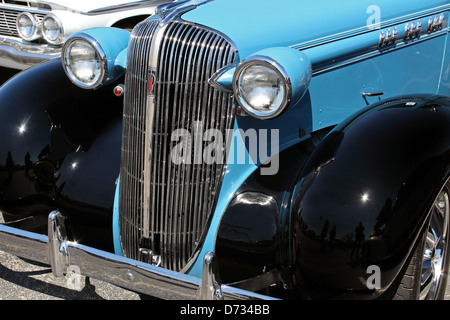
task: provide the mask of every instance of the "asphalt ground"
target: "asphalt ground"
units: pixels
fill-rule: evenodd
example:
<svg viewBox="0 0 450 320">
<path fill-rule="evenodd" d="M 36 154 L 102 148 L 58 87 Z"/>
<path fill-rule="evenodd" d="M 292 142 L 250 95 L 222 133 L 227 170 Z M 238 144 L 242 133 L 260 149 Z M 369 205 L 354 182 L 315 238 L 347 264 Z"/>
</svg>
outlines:
<svg viewBox="0 0 450 320">
<path fill-rule="evenodd" d="M 25 260 L 4 252 L 0 250 L 0 300 L 141 300 L 138 294 L 101 281 L 80 276 L 76 280 L 76 285 L 74 286 L 74 279 L 68 276 L 60 278 L 55 277 L 48 266 Z M 0 68 L 0 85 L 15 74 L 16 71 L 4 68 Z M 445 300 L 450 300 L 450 281 L 446 291 Z"/>
<path fill-rule="evenodd" d="M 95 279 L 89 279 L 86 282 L 86 277 L 79 275 L 79 286 L 74 286 L 74 280 L 68 276 L 59 278 L 53 276 L 49 266 L 44 265 L 25 260 L 4 252 L 0 251 L 0 300 L 141 300 L 138 294 Z"/>
</svg>

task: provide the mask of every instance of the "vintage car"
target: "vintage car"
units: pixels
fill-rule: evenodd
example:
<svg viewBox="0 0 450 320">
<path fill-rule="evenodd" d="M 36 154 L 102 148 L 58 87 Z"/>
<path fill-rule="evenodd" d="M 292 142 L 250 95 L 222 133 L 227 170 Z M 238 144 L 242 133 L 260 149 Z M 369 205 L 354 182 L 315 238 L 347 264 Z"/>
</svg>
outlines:
<svg viewBox="0 0 450 320">
<path fill-rule="evenodd" d="M 154 13 L 155 6 L 172 1 L 168 0 L 140 0 L 136 1 L 116 0 L 73 1 L 63 0 L 53 0 L 49 1 L 41 0 L 0 0 L 0 67 L 5 67 L 17 69 L 24 69 L 38 63 L 60 57 L 62 45 L 67 38 L 75 32 L 94 27 L 114 27 L 131 29 L 138 23 Z"/>
<path fill-rule="evenodd" d="M 64 43 L 62 58 L 25 70 L 0 88 L 0 207 L 6 224 L 0 225 L 0 250 L 51 265 L 54 275 L 61 276 L 76 268 L 83 275 L 98 278 L 149 296 L 172 299 L 339 299 L 441 299 L 444 293 L 448 271 L 450 128 L 450 63 L 448 29 L 450 2 L 442 0 L 377 1 L 336 1 L 260 0 L 187 0 L 163 5 L 130 32 L 115 28 L 94 28 L 75 33 Z"/>
</svg>

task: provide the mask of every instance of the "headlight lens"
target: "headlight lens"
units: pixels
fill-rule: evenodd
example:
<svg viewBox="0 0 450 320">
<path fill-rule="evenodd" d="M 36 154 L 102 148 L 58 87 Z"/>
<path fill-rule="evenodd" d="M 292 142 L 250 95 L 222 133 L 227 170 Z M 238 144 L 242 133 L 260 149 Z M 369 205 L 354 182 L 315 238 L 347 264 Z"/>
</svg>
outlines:
<svg viewBox="0 0 450 320">
<path fill-rule="evenodd" d="M 52 44 L 61 44 L 63 41 L 64 34 L 63 33 L 63 28 L 61 22 L 55 17 L 51 15 L 46 15 L 42 21 L 42 31 L 44 39 L 48 42 Z"/>
<path fill-rule="evenodd" d="M 35 17 L 31 14 L 27 12 L 21 12 L 17 17 L 16 24 L 17 30 L 19 34 L 23 39 L 31 41 L 36 39 L 40 36 L 39 32 L 38 23 Z"/>
<path fill-rule="evenodd" d="M 63 60 L 66 72 L 71 80 L 80 87 L 85 88 L 94 88 L 101 84 L 105 75 L 106 65 L 105 56 L 101 48 L 95 45 L 95 40 L 93 41 L 88 39 L 78 38 L 74 38 L 66 42 L 63 51 Z"/>
<path fill-rule="evenodd" d="M 284 95 L 284 89 L 279 75 L 273 70 L 264 66 L 258 65 L 251 65 L 244 70 L 239 79 L 239 88 L 246 103 L 256 110 L 264 112 L 276 108 L 280 105 Z"/>
<path fill-rule="evenodd" d="M 289 80 L 283 73 L 283 69 L 276 65 L 275 61 L 269 61 L 263 57 L 257 58 L 256 57 L 244 62 L 237 70 L 234 79 L 234 90 L 237 96 L 237 100 L 242 108 L 248 113 L 256 117 L 266 119 L 273 118 L 281 114 L 290 101 L 290 94 L 291 92 Z"/>
</svg>

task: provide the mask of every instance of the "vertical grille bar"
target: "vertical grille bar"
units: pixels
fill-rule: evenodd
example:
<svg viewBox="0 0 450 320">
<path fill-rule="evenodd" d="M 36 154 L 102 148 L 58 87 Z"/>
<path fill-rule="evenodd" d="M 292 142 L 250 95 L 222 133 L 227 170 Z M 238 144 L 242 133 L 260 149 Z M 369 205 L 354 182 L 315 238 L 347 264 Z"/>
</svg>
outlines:
<svg viewBox="0 0 450 320">
<path fill-rule="evenodd" d="M 233 118 L 233 101 L 231 96 L 221 92 L 209 85 L 208 80 L 217 70 L 234 62 L 236 58 L 233 46 L 217 32 L 192 24 L 181 22 L 172 22 L 162 28 L 140 26 L 134 30 L 128 51 L 129 59 L 127 66 L 124 119 L 136 114 L 141 114 L 137 123 L 131 125 L 124 121 L 123 155 L 121 177 L 121 201 L 126 198 L 127 204 L 120 205 L 121 239 L 125 254 L 133 258 L 139 258 L 139 247 L 144 247 L 160 258 L 163 267 L 178 271 L 186 265 L 205 230 L 208 215 L 212 212 L 223 171 L 223 163 L 208 164 L 204 161 L 202 151 L 212 141 L 203 141 L 204 131 L 208 129 L 219 129 L 224 139 L 226 130 L 232 128 Z M 145 128 L 145 117 L 147 73 L 149 59 L 154 61 L 154 57 L 145 56 L 156 44 L 158 48 L 157 65 L 155 69 L 156 79 L 152 113 L 151 128 Z M 191 141 L 190 148 L 186 148 L 186 163 L 177 164 L 171 157 L 171 152 L 177 144 L 183 141 Z M 143 237 L 142 215 L 149 215 L 148 224 L 144 227 L 149 230 L 148 237 Z M 171 141 L 172 133 L 178 129 L 185 133 L 181 141 Z M 142 163 L 145 148 L 149 148 L 150 164 L 146 166 Z M 148 194 L 149 212 L 143 212 L 144 194 Z M 123 173 L 130 177 L 124 186 Z M 144 179 L 144 168 L 147 168 L 149 178 Z M 151 134 L 145 139 L 145 130 L 151 130 Z M 143 180 L 148 181 L 144 187 Z M 151 23 L 147 20 L 144 25 Z M 137 167 L 134 162 L 140 163 Z"/>
<path fill-rule="evenodd" d="M 124 254 L 134 259 L 138 259 L 138 252 L 140 235 L 142 219 L 141 215 L 143 203 L 143 174 L 144 168 L 143 161 L 143 157 L 145 149 L 145 127 L 147 83 L 148 57 L 149 50 L 151 43 L 151 36 L 158 25 L 157 21 L 152 23 L 141 23 L 134 29 L 130 37 L 129 52 L 134 54 L 129 54 L 127 62 L 127 67 L 128 71 L 125 78 L 125 88 L 134 88 L 126 92 L 124 104 L 123 119 L 122 148 L 120 192 L 120 197 L 119 210 L 121 214 L 119 223 L 121 227 L 121 238 Z"/>
</svg>

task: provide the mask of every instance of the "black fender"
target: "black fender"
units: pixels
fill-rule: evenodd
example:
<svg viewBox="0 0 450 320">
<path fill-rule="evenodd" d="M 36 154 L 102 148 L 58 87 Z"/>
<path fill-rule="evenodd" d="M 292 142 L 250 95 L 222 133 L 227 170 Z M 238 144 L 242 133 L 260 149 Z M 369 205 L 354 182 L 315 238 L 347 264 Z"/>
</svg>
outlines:
<svg viewBox="0 0 450 320">
<path fill-rule="evenodd" d="M 311 137 L 281 152 L 279 156 L 280 170 L 274 175 L 260 175 L 258 170 L 249 177 L 236 193 L 226 210 L 219 226 L 215 247 L 221 280 L 246 289 L 259 290 L 273 281 L 281 283 L 288 289 L 281 293 L 283 297 L 298 297 L 309 298 L 341 296 L 351 292 L 353 297 L 373 297 L 381 293 L 389 294 L 386 288 L 391 287 L 406 262 L 427 217 L 428 211 L 449 171 L 450 155 L 450 110 L 447 97 L 421 96 L 393 99 L 365 108 L 336 127 L 314 133 Z M 367 287 L 367 281 L 372 274 L 368 268 L 371 264 L 380 267 L 382 289 L 375 293 Z M 274 295 L 280 294 L 276 289 Z"/>
<path fill-rule="evenodd" d="M 218 229 L 215 248 L 221 280 L 226 283 L 250 290 L 257 290 L 265 287 L 264 281 L 257 283 L 249 279 L 263 276 L 271 272 L 277 273 L 269 276 L 268 282 L 278 278 L 282 282 L 285 273 L 281 271 L 288 262 L 289 253 L 285 251 L 288 247 L 289 204 L 292 192 L 297 178 L 315 146 L 312 140 L 320 141 L 319 135 L 324 136 L 324 132 L 316 134 L 315 139 L 308 139 L 279 152 L 279 170 L 273 175 L 261 175 L 260 170 L 256 170 L 243 184 L 237 191 L 224 213 Z"/>
<path fill-rule="evenodd" d="M 74 223 L 83 222 L 87 228 L 93 227 L 95 238 L 99 238 L 99 230 L 110 230 L 105 232 L 110 234 L 115 185 L 119 174 L 121 134 L 122 124 L 121 120 L 123 99 L 114 96 L 112 87 L 117 83 L 94 90 L 85 90 L 74 85 L 67 77 L 59 59 L 36 66 L 20 73 L 4 84 L 0 89 L 0 181 L 0 209 L 8 221 L 31 221 L 27 217 L 35 217 L 41 214 L 47 215 L 51 210 L 58 209 Z"/>
<path fill-rule="evenodd" d="M 379 103 L 356 114 L 330 132 L 313 152 L 301 173 L 292 194 L 289 229 L 292 278 L 295 285 L 307 290 L 312 296 L 314 292 L 341 293 L 345 290 L 375 295 L 383 293 L 389 294 L 409 257 L 426 220 L 433 202 L 449 173 L 450 153 L 450 98 L 433 96 L 404 97 Z M 368 289 L 367 281 L 372 274 L 371 264 L 380 269 L 380 290 L 373 292 Z"/>
</svg>

